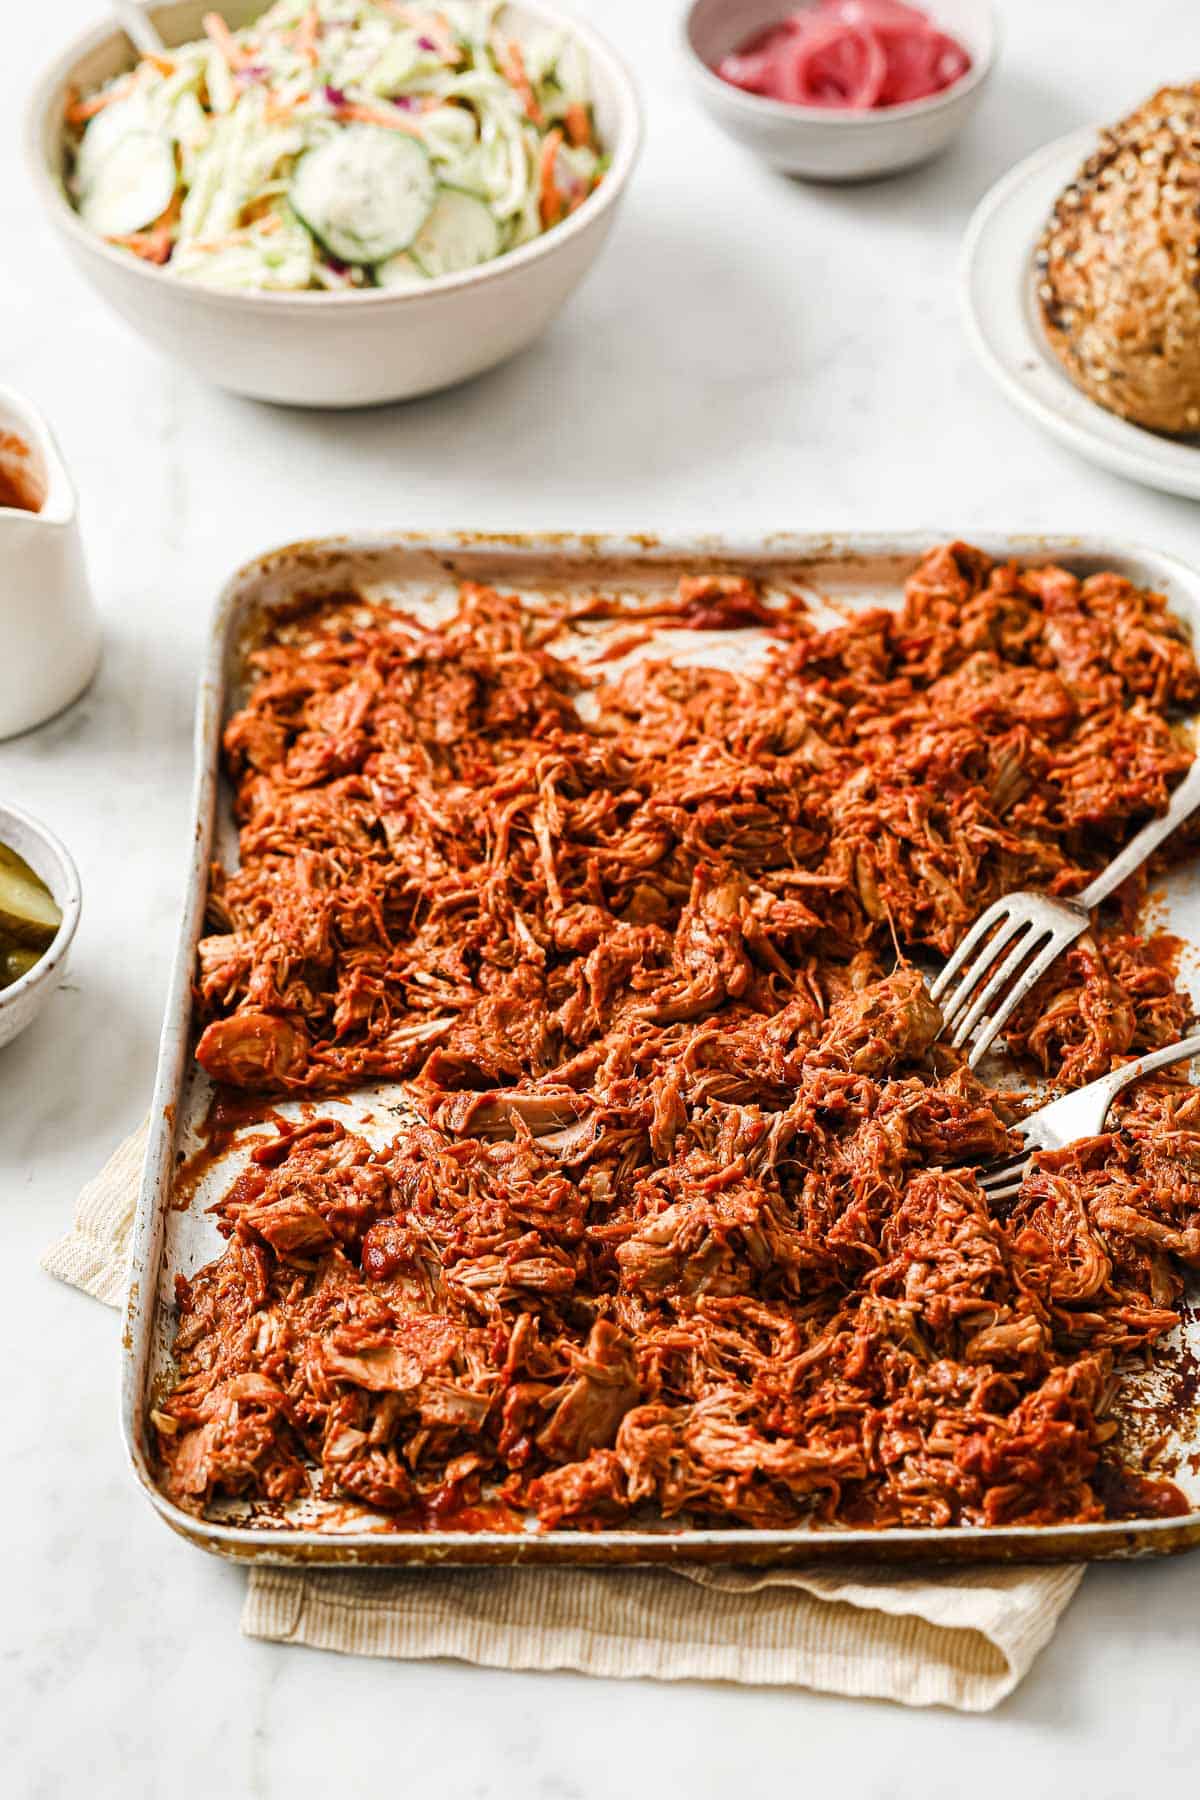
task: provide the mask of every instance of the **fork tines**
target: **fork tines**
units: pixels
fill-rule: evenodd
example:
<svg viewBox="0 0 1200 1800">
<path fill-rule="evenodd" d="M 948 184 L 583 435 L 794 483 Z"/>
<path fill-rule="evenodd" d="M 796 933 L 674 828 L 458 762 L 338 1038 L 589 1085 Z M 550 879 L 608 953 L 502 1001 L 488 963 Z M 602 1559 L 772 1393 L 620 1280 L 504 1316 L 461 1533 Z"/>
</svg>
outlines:
<svg viewBox="0 0 1200 1800">
<path fill-rule="evenodd" d="M 1031 1153 L 1027 1153 L 976 1175 L 979 1185 L 990 1201 L 1001 1202 L 1016 1198 L 1031 1162 Z"/>
<path fill-rule="evenodd" d="M 942 1034 L 958 1050 L 973 1039 L 968 1063 L 974 1068 L 1015 1009 L 1066 946 L 1086 928 L 1087 915 L 1081 910 L 1042 896 L 1017 893 L 994 903 L 976 921 L 931 987 L 931 997 L 940 1003 L 944 1020 Z"/>
</svg>

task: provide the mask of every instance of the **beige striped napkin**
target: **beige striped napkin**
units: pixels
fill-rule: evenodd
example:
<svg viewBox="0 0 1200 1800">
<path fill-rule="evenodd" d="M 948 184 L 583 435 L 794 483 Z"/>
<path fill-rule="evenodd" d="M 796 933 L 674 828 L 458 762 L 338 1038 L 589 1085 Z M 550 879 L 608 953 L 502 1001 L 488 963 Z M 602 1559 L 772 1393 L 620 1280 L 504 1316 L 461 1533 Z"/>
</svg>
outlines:
<svg viewBox="0 0 1200 1800">
<path fill-rule="evenodd" d="M 406 1659 L 449 1657 L 509 1669 L 570 1669 L 598 1676 L 725 1680 L 757 1685 L 794 1685 L 827 1692 L 975 1711 L 989 1710 L 1015 1688 L 1049 1639 L 1083 1572 L 1080 1567 L 1023 1568 L 999 1567 L 900 1576 L 863 1569 L 829 1573 L 732 1569 L 306 1571 L 261 1567 L 251 1570 L 241 1627 L 250 1636 L 355 1654 Z M 42 1258 L 47 1272 L 115 1307 L 123 1297 L 131 1231 L 145 1140 L 145 1128 L 128 1139 L 78 1198 L 73 1229 Z"/>
</svg>

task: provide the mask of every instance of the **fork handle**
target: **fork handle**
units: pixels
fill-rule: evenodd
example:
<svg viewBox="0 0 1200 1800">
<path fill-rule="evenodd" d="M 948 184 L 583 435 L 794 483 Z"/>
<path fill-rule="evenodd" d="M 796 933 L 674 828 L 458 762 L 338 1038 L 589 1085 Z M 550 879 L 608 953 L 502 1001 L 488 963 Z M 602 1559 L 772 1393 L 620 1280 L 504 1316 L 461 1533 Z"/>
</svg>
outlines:
<svg viewBox="0 0 1200 1800">
<path fill-rule="evenodd" d="M 1104 1095 L 1105 1116 L 1115 1097 L 1123 1088 L 1148 1074 L 1200 1054 L 1200 1032 L 1176 1043 L 1146 1054 L 1123 1066 L 1097 1081 L 1094 1085 Z"/>
<path fill-rule="evenodd" d="M 1108 866 L 1073 900 L 1075 904 L 1089 911 L 1106 899 L 1145 862 L 1159 845 L 1200 806 L 1200 757 L 1197 757 L 1183 781 L 1173 790 L 1166 812 L 1143 827 Z"/>
</svg>

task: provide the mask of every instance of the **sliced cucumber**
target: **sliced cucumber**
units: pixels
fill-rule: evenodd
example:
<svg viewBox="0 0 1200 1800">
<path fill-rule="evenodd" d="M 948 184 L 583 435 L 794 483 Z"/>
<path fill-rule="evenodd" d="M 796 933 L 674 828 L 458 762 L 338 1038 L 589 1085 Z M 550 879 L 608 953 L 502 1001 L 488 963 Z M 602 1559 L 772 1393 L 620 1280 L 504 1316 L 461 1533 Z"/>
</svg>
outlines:
<svg viewBox="0 0 1200 1800">
<path fill-rule="evenodd" d="M 96 167 L 79 200 L 79 215 L 92 230 L 105 237 L 126 236 L 148 226 L 166 210 L 175 192 L 178 178 L 173 146 L 168 139 L 156 133 L 138 130 L 121 137 Z"/>
<path fill-rule="evenodd" d="M 429 278 L 409 252 L 403 252 L 386 260 L 375 268 L 374 274 L 377 286 L 394 289 L 427 286 Z"/>
<path fill-rule="evenodd" d="M 429 278 L 464 271 L 496 258 L 501 248 L 500 229 L 489 207 L 474 195 L 444 185 L 439 191 L 434 205 L 412 242 L 410 254 Z"/>
<path fill-rule="evenodd" d="M 331 255 L 348 264 L 378 264 L 408 248 L 428 215 L 436 198 L 436 182 L 426 149 L 413 138 L 374 124 L 352 124 L 304 154 L 297 163 L 288 197 L 295 213 Z"/>
<path fill-rule="evenodd" d="M 103 162 L 123 138 L 136 132 L 143 132 L 154 129 L 144 95 L 137 93 L 125 99 L 110 102 L 90 120 L 75 150 L 73 190 L 79 197 L 87 190 Z"/>
</svg>

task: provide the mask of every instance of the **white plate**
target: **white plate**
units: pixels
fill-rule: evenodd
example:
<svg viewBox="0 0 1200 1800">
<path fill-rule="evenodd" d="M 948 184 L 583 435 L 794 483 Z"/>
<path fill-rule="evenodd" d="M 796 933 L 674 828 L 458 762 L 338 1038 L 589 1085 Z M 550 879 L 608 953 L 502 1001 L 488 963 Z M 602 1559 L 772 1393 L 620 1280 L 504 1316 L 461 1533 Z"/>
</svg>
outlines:
<svg viewBox="0 0 1200 1800">
<path fill-rule="evenodd" d="M 1043 335 L 1036 300 L 1032 259 L 1036 243 L 1056 199 L 1097 144 L 1097 130 L 1090 127 L 1054 141 L 1015 167 L 981 201 L 968 226 L 962 252 L 961 293 L 967 331 L 981 360 L 1010 400 L 1068 447 L 1084 457 L 1123 476 L 1166 492 L 1200 499 L 1200 445 L 1149 432 L 1106 411 L 1075 387 L 1057 362 Z"/>
</svg>

